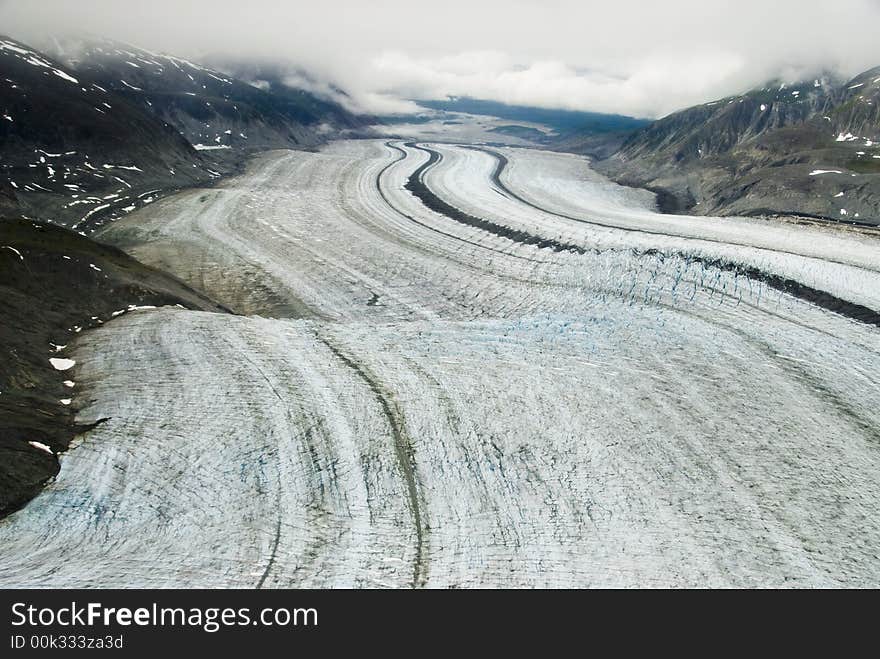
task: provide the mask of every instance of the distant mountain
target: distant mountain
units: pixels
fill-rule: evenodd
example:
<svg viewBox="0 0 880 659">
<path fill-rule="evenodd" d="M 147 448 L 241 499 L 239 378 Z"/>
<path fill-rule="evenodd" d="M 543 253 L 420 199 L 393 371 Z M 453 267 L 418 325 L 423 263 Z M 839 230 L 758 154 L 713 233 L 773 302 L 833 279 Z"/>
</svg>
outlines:
<svg viewBox="0 0 880 659">
<path fill-rule="evenodd" d="M 60 223 L 81 226 L 99 213 L 142 205 L 150 199 L 150 191 L 159 188 L 180 187 L 211 178 L 211 174 L 197 152 L 180 133 L 135 103 L 49 57 L 9 38 L 0 38 L 0 215 L 11 216 L 50 217 Z"/>
<path fill-rule="evenodd" d="M 225 73 L 170 55 L 161 55 L 103 39 L 53 39 L 40 51 L 9 38 L 0 38 L 0 216 L 41 218 L 85 232 L 155 200 L 157 196 L 183 187 L 207 183 L 237 169 L 250 152 L 274 148 L 313 148 L 330 138 L 368 134 L 370 118 L 357 116 L 336 102 L 284 84 L 282 76 L 254 65 L 239 66 L 253 85 Z"/>
<path fill-rule="evenodd" d="M 621 115 L 510 105 L 498 102 L 471 98 L 453 98 L 445 100 L 437 100 L 417 101 L 419 105 L 436 110 L 493 116 L 514 121 L 540 124 L 551 128 L 560 134 L 600 134 L 632 131 L 650 123 L 649 121 Z"/>
<path fill-rule="evenodd" d="M 284 101 L 294 118 L 305 125 L 331 127 L 344 135 L 350 132 L 361 134 L 370 126 L 376 123 L 376 118 L 350 109 L 354 104 L 347 93 L 335 86 L 315 79 L 307 72 L 289 62 L 272 60 L 264 58 L 235 58 L 210 56 L 206 62 L 225 72 Z"/>
<path fill-rule="evenodd" d="M 632 133 L 612 156 L 596 165 L 621 183 L 652 188 L 661 193 L 664 210 L 697 212 L 701 214 L 792 215 L 880 225 L 880 67 L 845 82 L 828 76 L 792 84 L 779 83 L 674 113 Z"/>
<path fill-rule="evenodd" d="M 314 147 L 333 137 L 366 129 L 367 122 L 331 100 L 322 99 L 311 93 L 285 85 L 281 74 L 267 65 L 228 62 L 224 72 L 175 56 L 155 53 L 107 39 L 77 40 L 54 40 L 55 51 L 74 71 L 87 75 L 106 88 L 139 104 L 180 131 L 196 148 L 201 150 L 291 148 Z"/>
</svg>

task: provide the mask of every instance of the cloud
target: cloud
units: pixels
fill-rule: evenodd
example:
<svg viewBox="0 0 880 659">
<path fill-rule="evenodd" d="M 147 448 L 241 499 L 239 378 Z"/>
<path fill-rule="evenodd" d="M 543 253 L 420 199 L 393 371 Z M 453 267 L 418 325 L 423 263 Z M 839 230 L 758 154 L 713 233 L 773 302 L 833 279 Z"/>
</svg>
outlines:
<svg viewBox="0 0 880 659">
<path fill-rule="evenodd" d="M 485 98 L 510 104 L 605 112 L 622 112 L 639 116 L 656 116 L 725 92 L 744 67 L 744 60 L 736 54 L 720 53 L 698 59 L 670 56 L 651 58 L 639 63 L 624 76 L 616 76 L 596 71 L 580 72 L 561 60 L 540 60 L 521 66 L 510 56 L 503 53 L 482 51 L 437 59 L 417 59 L 401 52 L 387 52 L 371 61 L 370 72 L 386 93 L 395 93 L 417 99 L 440 99 L 449 95 Z"/>
<path fill-rule="evenodd" d="M 448 0 L 430 5 L 401 0 L 290 2 L 263 0 L 152 0 L 149 4 L 110 0 L 0 2 L 0 26 L 12 36 L 32 40 L 50 32 L 86 31 L 197 59 L 214 53 L 229 57 L 273 57 L 291 62 L 291 70 L 305 70 L 327 90 L 344 89 L 344 102 L 379 114 L 412 109 L 406 99 L 465 95 L 511 103 L 611 112 L 651 117 L 746 89 L 775 77 L 791 78 L 830 69 L 849 76 L 880 63 L 874 36 L 880 23 L 880 0 L 839 0 L 823 3 L 788 0 L 667 0 L 659 4 L 633 0 Z"/>
</svg>

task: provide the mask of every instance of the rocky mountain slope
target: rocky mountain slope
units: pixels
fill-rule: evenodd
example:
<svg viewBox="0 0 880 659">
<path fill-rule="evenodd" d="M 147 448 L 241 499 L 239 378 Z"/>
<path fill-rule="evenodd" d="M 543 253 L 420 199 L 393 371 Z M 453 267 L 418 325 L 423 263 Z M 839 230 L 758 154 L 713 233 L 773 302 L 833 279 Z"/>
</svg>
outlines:
<svg viewBox="0 0 880 659">
<path fill-rule="evenodd" d="M 26 502 L 59 470 L 57 453 L 65 451 L 76 434 L 84 429 L 74 422 L 75 363 L 69 359 L 73 342 L 82 330 L 103 324 L 141 307 L 179 304 L 188 308 L 215 311 L 224 310 L 174 278 L 142 264 L 114 248 L 99 244 L 65 228 L 18 219 L 0 219 L 0 298 L 4 310 L 0 316 L 0 342 L 5 352 L 0 364 L 0 517 Z"/>
<path fill-rule="evenodd" d="M 182 187 L 210 178 L 211 174 L 197 152 L 180 133 L 123 96 L 115 94 L 89 77 L 70 70 L 59 62 L 21 43 L 5 38 L 0 38 L 0 179 L 0 211 L 3 215 L 46 218 L 81 229 L 102 214 L 133 209 L 149 202 L 153 191 L 159 188 Z"/>
<path fill-rule="evenodd" d="M 256 151 L 275 148 L 312 148 L 333 137 L 367 132 L 368 119 L 355 116 L 338 104 L 285 85 L 281 79 L 254 81 L 256 86 L 226 74 L 171 55 L 160 55 L 108 40 L 53 40 L 40 50 L 5 37 L 0 38 L 0 208 L 2 215 L 46 220 L 87 232 L 149 203 L 164 193 L 198 184 L 203 185 L 239 168 L 245 157 Z"/>
<path fill-rule="evenodd" d="M 280 74 L 257 65 L 231 67 L 246 79 L 175 56 L 156 53 L 108 39 L 90 40 L 57 40 L 53 41 L 54 52 L 74 70 L 88 75 L 110 90 L 143 107 L 177 129 L 199 150 L 295 148 L 313 147 L 322 143 L 330 136 L 337 137 L 366 129 L 367 122 L 332 101 L 321 99 L 310 93 L 284 84 Z"/>
<path fill-rule="evenodd" d="M 880 67 L 843 82 L 827 76 L 793 85 L 780 83 L 677 112 L 633 133 L 616 153 L 596 166 L 623 184 L 648 187 L 661 193 L 662 210 L 724 215 L 792 215 L 866 224 L 880 224 Z"/>
</svg>

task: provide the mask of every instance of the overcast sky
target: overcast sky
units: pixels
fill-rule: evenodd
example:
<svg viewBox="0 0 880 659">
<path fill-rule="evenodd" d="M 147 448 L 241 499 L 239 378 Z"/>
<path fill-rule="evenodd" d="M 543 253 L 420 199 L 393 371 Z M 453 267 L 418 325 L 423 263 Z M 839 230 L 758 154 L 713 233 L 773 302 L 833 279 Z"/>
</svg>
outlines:
<svg viewBox="0 0 880 659">
<path fill-rule="evenodd" d="M 448 95 L 469 96 L 526 105 L 612 112 L 648 117 L 741 91 L 776 76 L 791 79 L 827 68 L 849 75 L 880 64 L 880 0 L 667 0 L 660 2 L 625 0 L 440 0 L 431 3 L 408 0 L 233 1 L 229 0 L 0 0 L 0 32 L 26 40 L 54 32 L 85 31 L 192 58 L 212 54 L 279 57 L 293 62 L 320 79 L 343 88 L 363 108 L 377 113 L 406 109 L 406 98 L 442 98 Z"/>
</svg>

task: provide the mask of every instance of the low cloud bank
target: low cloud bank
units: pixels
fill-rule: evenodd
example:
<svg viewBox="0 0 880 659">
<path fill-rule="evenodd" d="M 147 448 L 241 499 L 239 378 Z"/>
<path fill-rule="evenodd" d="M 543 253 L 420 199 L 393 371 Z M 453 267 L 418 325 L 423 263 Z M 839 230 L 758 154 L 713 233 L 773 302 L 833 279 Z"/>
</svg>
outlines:
<svg viewBox="0 0 880 659">
<path fill-rule="evenodd" d="M 752 0 L 668 0 L 660 4 L 621 0 L 612 3 L 562 0 L 448 0 L 430 7 L 402 0 L 297 2 L 210 0 L 153 0 L 149 3 L 124 3 L 113 0 L 30 0 L 26 2 L 0 1 L 0 31 L 26 41 L 73 30 L 108 37 L 193 58 L 209 56 L 277 58 L 291 63 L 291 70 L 308 71 L 307 83 L 326 94 L 342 88 L 347 105 L 378 114 L 412 111 L 411 99 L 439 99 L 449 96 L 467 96 L 516 104 L 656 117 L 687 106 L 742 91 L 772 78 L 792 80 L 829 70 L 847 76 L 880 64 L 875 37 L 880 21 L 879 0 L 838 0 L 834 3 Z"/>
</svg>

